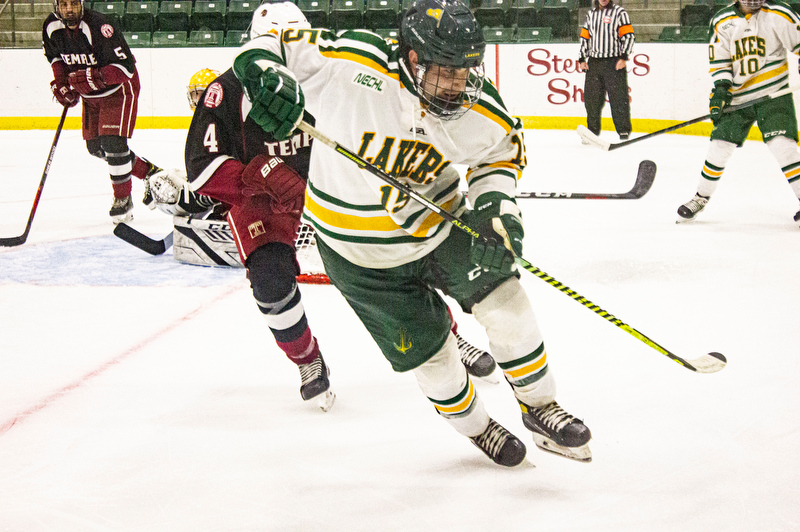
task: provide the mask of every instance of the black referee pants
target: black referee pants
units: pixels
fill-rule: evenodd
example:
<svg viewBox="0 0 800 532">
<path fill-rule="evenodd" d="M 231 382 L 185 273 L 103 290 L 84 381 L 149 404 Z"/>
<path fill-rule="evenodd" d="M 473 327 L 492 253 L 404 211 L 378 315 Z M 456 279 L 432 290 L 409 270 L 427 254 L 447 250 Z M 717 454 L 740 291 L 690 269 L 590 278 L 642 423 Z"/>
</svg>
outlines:
<svg viewBox="0 0 800 532">
<path fill-rule="evenodd" d="M 584 101 L 587 114 L 587 128 L 597 136 L 601 130 L 601 115 L 605 102 L 607 93 L 611 109 L 613 121 L 618 134 L 629 134 L 632 129 L 630 119 L 630 110 L 626 69 L 616 70 L 616 64 L 621 57 L 605 58 L 593 58 L 589 57 L 584 89 Z"/>
</svg>

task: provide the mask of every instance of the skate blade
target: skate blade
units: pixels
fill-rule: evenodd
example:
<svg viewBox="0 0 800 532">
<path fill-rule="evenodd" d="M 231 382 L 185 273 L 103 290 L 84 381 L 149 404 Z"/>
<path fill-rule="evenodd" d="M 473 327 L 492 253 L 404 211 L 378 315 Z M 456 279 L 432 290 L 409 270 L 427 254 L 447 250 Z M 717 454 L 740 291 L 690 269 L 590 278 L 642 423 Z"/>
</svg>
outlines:
<svg viewBox="0 0 800 532">
<path fill-rule="evenodd" d="M 481 377 L 476 376 L 472 375 L 472 377 L 488 383 L 491 384 L 498 384 L 500 381 L 498 377 L 497 376 L 497 372 L 496 370 L 494 371 L 488 375 Z"/>
<path fill-rule="evenodd" d="M 117 225 L 121 223 L 127 223 L 133 220 L 133 216 L 132 212 L 125 213 L 127 214 L 116 216 L 112 216 L 112 224 Z"/>
<path fill-rule="evenodd" d="M 592 458 L 592 453 L 587 444 L 577 447 L 564 447 L 554 443 L 553 441 L 537 433 L 533 433 L 533 439 L 535 444 L 542 450 L 580 462 L 585 463 L 591 462 Z"/>
<path fill-rule="evenodd" d="M 336 397 L 335 393 L 329 389 L 324 393 L 319 395 L 317 399 L 317 404 L 322 411 L 325 412 L 329 411 L 332 407 L 335 401 Z"/>
</svg>

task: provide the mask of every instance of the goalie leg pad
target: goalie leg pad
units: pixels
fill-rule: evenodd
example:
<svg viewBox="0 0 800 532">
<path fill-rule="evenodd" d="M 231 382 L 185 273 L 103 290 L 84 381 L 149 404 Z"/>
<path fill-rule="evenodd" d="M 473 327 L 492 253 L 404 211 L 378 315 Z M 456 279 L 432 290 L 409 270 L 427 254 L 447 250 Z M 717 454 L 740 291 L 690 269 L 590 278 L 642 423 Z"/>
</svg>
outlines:
<svg viewBox="0 0 800 532">
<path fill-rule="evenodd" d="M 173 220 L 174 228 L 173 255 L 176 260 L 183 263 L 205 266 L 222 266 L 243 267 L 228 221 L 220 220 L 208 220 L 179 216 L 175 216 Z"/>
</svg>

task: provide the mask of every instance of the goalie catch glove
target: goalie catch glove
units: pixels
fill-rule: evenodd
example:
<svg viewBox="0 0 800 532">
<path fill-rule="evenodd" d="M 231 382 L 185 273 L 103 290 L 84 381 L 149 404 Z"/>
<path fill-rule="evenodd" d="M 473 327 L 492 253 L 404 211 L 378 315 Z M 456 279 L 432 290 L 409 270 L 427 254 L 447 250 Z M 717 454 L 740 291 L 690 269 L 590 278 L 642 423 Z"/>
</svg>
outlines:
<svg viewBox="0 0 800 532">
<path fill-rule="evenodd" d="M 730 90 L 732 85 L 730 81 L 724 80 L 716 82 L 711 94 L 709 106 L 711 120 L 714 125 L 718 123 L 722 115 L 724 108 L 728 106 L 732 100 L 733 96 Z"/>
<path fill-rule="evenodd" d="M 253 62 L 246 70 L 245 76 L 242 82 L 247 96 L 253 105 L 248 115 L 265 131 L 272 134 L 276 140 L 285 140 L 290 137 L 302 119 L 305 102 L 302 90 L 290 71 L 278 65 L 270 66 L 263 70 Z"/>
<path fill-rule="evenodd" d="M 500 192 L 489 192 L 481 195 L 476 199 L 473 214 L 475 228 L 481 235 L 490 239 L 490 243 L 486 243 L 479 239 L 473 239 L 470 252 L 472 262 L 486 271 L 497 273 L 509 274 L 515 270 L 514 257 L 522 254 L 522 241 L 524 234 L 520 210 L 513 199 Z"/>
<path fill-rule="evenodd" d="M 300 211 L 303 207 L 306 183 L 296 171 L 283 162 L 282 158 L 269 156 L 264 154 L 260 154 L 251 160 L 242 173 L 241 180 L 243 184 L 242 193 L 245 197 L 261 195 L 268 195 L 271 199 L 272 212 L 281 213 Z"/>
<path fill-rule="evenodd" d="M 175 216 L 187 216 L 193 214 L 199 214 L 207 212 L 218 203 L 212 198 L 198 194 L 190 190 L 188 181 L 183 171 L 174 168 L 160 171 L 149 177 L 147 181 L 153 200 L 154 206 L 164 213 Z"/>
</svg>

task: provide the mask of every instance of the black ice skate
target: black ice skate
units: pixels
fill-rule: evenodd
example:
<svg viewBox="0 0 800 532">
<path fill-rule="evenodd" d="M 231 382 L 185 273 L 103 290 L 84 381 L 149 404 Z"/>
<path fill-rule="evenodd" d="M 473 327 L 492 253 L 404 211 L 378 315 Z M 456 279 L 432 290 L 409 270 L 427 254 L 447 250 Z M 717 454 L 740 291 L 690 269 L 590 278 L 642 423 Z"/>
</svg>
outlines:
<svg viewBox="0 0 800 532">
<path fill-rule="evenodd" d="M 796 224 L 800 225 L 800 211 L 798 211 L 794 216 L 794 218 L 793 218 Z"/>
<path fill-rule="evenodd" d="M 591 438 L 591 432 L 582 421 L 569 414 L 554 401 L 542 407 L 532 407 L 519 401 L 522 412 L 522 419 L 525 427 L 532 431 L 534 441 L 540 449 L 581 462 L 590 462 L 592 458 L 591 452 L 587 444 Z"/>
<path fill-rule="evenodd" d="M 480 378 L 494 384 L 498 383 L 499 379 L 493 375 L 496 365 L 495 361 L 490 354 L 470 344 L 455 332 L 459 352 L 461 360 L 470 375 Z"/>
<path fill-rule="evenodd" d="M 144 193 L 142 203 L 152 210 L 155 209 L 155 205 L 149 184 L 149 178 L 162 170 L 161 168 L 142 157 L 137 157 L 140 159 L 146 164 L 148 168 L 144 181 Z"/>
<path fill-rule="evenodd" d="M 526 453 L 525 445 L 515 436 L 495 421 L 491 419 L 489 424 L 485 431 L 479 435 L 470 439 L 475 445 L 497 464 L 509 467 L 515 466 L 519 464 L 524 460 Z"/>
<path fill-rule="evenodd" d="M 115 225 L 120 223 L 132 221 L 133 217 L 132 211 L 133 209 L 133 203 L 130 195 L 124 198 L 115 198 L 109 213 L 112 218 L 112 221 Z"/>
<path fill-rule="evenodd" d="M 696 194 L 691 200 L 679 207 L 677 212 L 680 217 L 676 222 L 679 223 L 693 220 L 697 214 L 704 209 L 710 198 Z"/>
<path fill-rule="evenodd" d="M 317 397 L 318 399 L 318 405 L 322 410 L 327 412 L 333 405 L 335 399 L 335 395 L 330 389 L 329 370 L 320 354 L 310 363 L 298 365 L 301 377 L 301 385 L 300 392 L 304 402 Z"/>
</svg>

